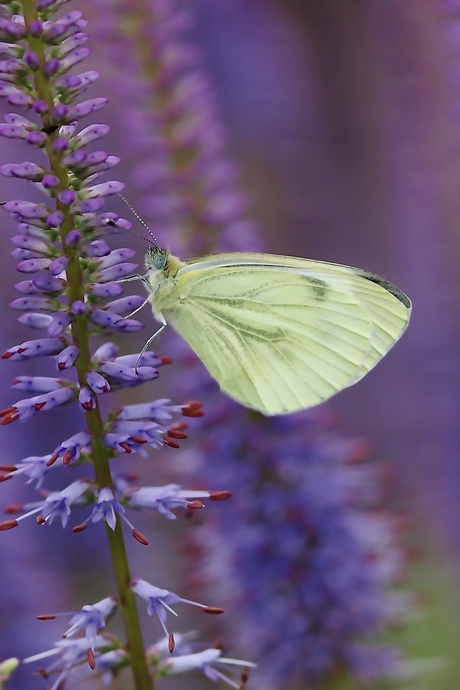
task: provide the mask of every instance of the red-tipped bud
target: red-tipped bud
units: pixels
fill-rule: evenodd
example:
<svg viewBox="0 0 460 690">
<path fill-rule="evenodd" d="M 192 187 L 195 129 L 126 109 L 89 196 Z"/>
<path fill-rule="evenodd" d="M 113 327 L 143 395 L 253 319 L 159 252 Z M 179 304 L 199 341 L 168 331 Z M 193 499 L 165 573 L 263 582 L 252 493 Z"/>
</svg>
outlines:
<svg viewBox="0 0 460 690">
<path fill-rule="evenodd" d="M 87 658 L 88 664 L 92 670 L 94 670 L 96 666 L 96 663 L 93 651 L 89 648 L 87 651 Z"/>
<path fill-rule="evenodd" d="M 135 436 L 131 436 L 130 439 L 133 442 L 139 444 L 143 444 L 147 443 L 147 439 L 146 439 L 142 437 Z"/>
<path fill-rule="evenodd" d="M 58 458 L 59 457 L 59 453 L 54 453 L 47 462 L 46 465 L 48 467 L 54 464 Z"/>
<path fill-rule="evenodd" d="M 167 432 L 168 437 L 175 439 L 182 440 L 184 440 L 188 438 L 187 434 L 180 430 L 175 428 L 170 428 Z"/>
<path fill-rule="evenodd" d="M 0 417 L 4 417 L 10 415 L 18 409 L 14 407 L 10 407 L 0 411 Z"/>
<path fill-rule="evenodd" d="M 7 425 L 15 421 L 19 418 L 19 413 L 17 409 L 16 408 L 12 408 L 13 411 L 9 413 L 4 415 L 1 420 L 0 425 Z"/>
<path fill-rule="evenodd" d="M 17 467 L 13 465 L 0 465 L 0 471 L 7 472 L 9 473 L 12 472 L 16 471 Z"/>
<path fill-rule="evenodd" d="M 18 521 L 16 520 L 8 520 L 1 523 L 0 524 L 0 531 L 4 531 L 9 530 L 18 526 Z"/>
<path fill-rule="evenodd" d="M 204 508 L 204 504 L 200 501 L 198 499 L 187 504 L 186 508 L 193 510 Z"/>
<path fill-rule="evenodd" d="M 24 508 L 23 504 L 15 503 L 17 504 L 11 504 L 7 506 L 3 509 L 6 514 L 16 514 L 22 512 Z"/>
<path fill-rule="evenodd" d="M 82 532 L 88 528 L 88 525 L 86 524 L 81 524 L 73 527 L 72 530 L 73 533 L 78 533 Z"/>
<path fill-rule="evenodd" d="M 124 453 L 130 454 L 132 453 L 132 449 L 130 447 L 127 442 L 122 442 L 118 445 L 126 452 Z"/>
<path fill-rule="evenodd" d="M 137 540 L 140 544 L 147 546 L 149 543 L 148 539 L 138 530 L 134 529 L 132 533 L 133 538 Z"/>
<path fill-rule="evenodd" d="M 45 517 L 41 514 L 40 514 L 36 517 L 36 521 L 38 525 L 42 525 L 46 524 L 46 521 Z"/>
<path fill-rule="evenodd" d="M 215 501 L 220 501 L 229 499 L 232 495 L 232 492 L 228 491 L 211 491 L 209 496 L 210 500 Z"/>
<path fill-rule="evenodd" d="M 168 648 L 170 653 L 173 653 L 175 646 L 175 641 L 173 633 L 170 633 L 168 639 Z"/>
<path fill-rule="evenodd" d="M 181 409 L 182 415 L 188 417 L 201 417 L 204 413 L 201 408 L 202 408 L 202 402 L 198 401 L 190 401 L 184 405 Z"/>
<path fill-rule="evenodd" d="M 72 455 L 70 451 L 68 450 L 66 450 L 63 456 L 63 465 L 69 465 L 72 459 Z"/>
<path fill-rule="evenodd" d="M 166 434 L 164 434 L 162 438 L 165 444 L 166 445 L 172 448 L 176 449 L 180 448 L 180 446 L 175 440 L 171 438 Z"/>
<path fill-rule="evenodd" d="M 202 609 L 205 613 L 213 615 L 216 615 L 224 613 L 224 611 L 222 608 L 216 607 L 206 607 Z"/>
<path fill-rule="evenodd" d="M 3 482 L 13 478 L 11 474 L 1 474 L 0 477 L 0 482 Z"/>
</svg>

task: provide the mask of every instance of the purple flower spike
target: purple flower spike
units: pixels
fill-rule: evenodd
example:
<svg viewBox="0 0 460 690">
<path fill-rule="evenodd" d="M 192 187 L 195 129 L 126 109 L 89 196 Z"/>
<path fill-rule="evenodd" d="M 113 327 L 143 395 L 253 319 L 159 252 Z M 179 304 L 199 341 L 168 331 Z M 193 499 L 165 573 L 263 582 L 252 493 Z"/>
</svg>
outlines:
<svg viewBox="0 0 460 690">
<path fill-rule="evenodd" d="M 13 107 L 0 124 L 0 136 L 10 139 L 8 149 L 14 148 L 16 139 L 41 150 L 28 163 L 18 159 L 0 166 L 0 173 L 36 195 L 0 204 L 18 225 L 11 253 L 23 278 L 15 286 L 17 297 L 10 303 L 21 325 L 32 328 L 31 339 L 7 349 L 1 359 L 19 362 L 46 356 L 34 377 L 31 360 L 26 375 L 17 375 L 13 387 L 26 396 L 0 411 L 0 426 L 5 427 L 68 404 L 76 410 L 70 417 L 77 426 L 70 438 L 62 439 L 60 422 L 50 426 L 42 437 L 51 444 L 46 454 L 30 457 L 0 466 L 0 484 L 18 477 L 38 488 L 37 500 L 22 507 L 12 503 L 5 512 L 19 517 L 0 523 L 0 534 L 30 517 L 42 526 L 57 521 L 65 527 L 74 508 L 86 510 L 86 520 L 71 529 L 76 534 L 99 520 L 109 527 L 119 600 L 129 609 L 135 626 L 128 626 L 126 643 L 101 631 L 118 606 L 110 595 L 72 614 L 67 632 L 52 649 L 28 658 L 29 662 L 54 657 L 42 674 L 55 677 L 49 681 L 50 689 L 78 684 L 77 676 L 87 663 L 104 682 L 131 662 L 123 648 L 128 647 L 145 686 L 158 670 L 149 666 L 141 636 L 136 630 L 134 598 L 119 556 L 124 548 L 120 519 L 130 528 L 132 536 L 143 546 L 149 542 L 126 517 L 127 508 L 149 507 L 172 519 L 176 508 L 202 509 L 201 499 L 212 497 L 209 491 L 182 490 L 175 486 L 134 489 L 132 472 L 115 473 L 115 468 L 133 452 L 145 457 L 159 447 L 179 448 L 178 441 L 187 439 L 186 423 L 178 417 L 202 415 L 199 402 L 172 405 L 162 399 L 142 408 L 143 417 L 135 417 L 124 408 L 106 411 L 110 392 L 138 386 L 159 376 L 158 368 L 172 360 L 150 352 L 119 355 L 119 347 L 107 339 L 107 332 L 128 333 L 142 329 L 142 322 L 125 317 L 142 306 L 145 298 L 136 296 L 120 297 L 124 285 L 112 282 L 130 275 L 137 269 L 132 248 L 111 248 L 110 236 L 129 230 L 132 223 L 105 208 L 124 187 L 124 183 L 107 179 L 107 172 L 120 162 L 118 157 L 93 145 L 109 132 L 109 126 L 98 122 L 83 128 L 81 118 L 94 116 L 108 101 L 95 93 L 82 97 L 99 76 L 95 70 L 78 71 L 74 68 L 88 57 L 86 22 L 79 11 L 62 11 L 67 0 L 35 0 L 31 3 L 3 2 L 0 20 L 0 95 Z M 211 613 L 220 612 L 154 588 L 160 621 L 173 603 L 191 603 Z M 93 464 L 93 480 L 72 478 L 63 489 L 50 491 L 47 485 L 51 471 L 54 490 L 60 478 L 81 471 Z M 133 141 L 145 134 L 147 128 L 134 117 Z M 167 175 L 168 166 L 159 148 L 155 163 Z M 183 187 L 193 188 L 194 180 L 184 176 Z M 165 648 L 171 650 L 175 643 L 172 633 Z M 178 636 L 179 649 L 191 649 Z M 126 103 L 128 120 L 134 100 Z M 168 198 L 162 207 L 173 209 Z M 78 633 L 83 636 L 75 641 L 68 639 Z M 162 198 L 162 189 L 156 190 L 156 199 Z"/>
</svg>

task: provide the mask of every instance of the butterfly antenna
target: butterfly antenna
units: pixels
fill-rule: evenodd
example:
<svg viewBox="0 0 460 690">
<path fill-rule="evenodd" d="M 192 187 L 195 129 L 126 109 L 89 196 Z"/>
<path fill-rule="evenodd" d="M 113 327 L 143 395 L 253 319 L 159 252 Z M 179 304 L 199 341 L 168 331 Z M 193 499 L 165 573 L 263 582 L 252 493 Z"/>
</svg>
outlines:
<svg viewBox="0 0 460 690">
<path fill-rule="evenodd" d="M 161 247 L 157 239 L 149 227 L 146 223 L 138 214 L 124 196 L 118 193 L 117 195 L 126 205 L 130 210 L 134 216 L 146 229 L 153 240 L 153 244 L 157 247 Z M 141 234 L 137 236 L 142 237 Z M 135 234 L 137 233 L 132 233 Z"/>
</svg>

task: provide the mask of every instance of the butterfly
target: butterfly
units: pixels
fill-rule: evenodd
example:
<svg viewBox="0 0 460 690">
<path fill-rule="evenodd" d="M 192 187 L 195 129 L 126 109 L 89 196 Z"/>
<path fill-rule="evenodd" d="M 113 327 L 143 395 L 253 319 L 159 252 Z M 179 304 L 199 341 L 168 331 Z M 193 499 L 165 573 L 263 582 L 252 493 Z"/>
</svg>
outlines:
<svg viewBox="0 0 460 690">
<path fill-rule="evenodd" d="M 319 404 L 343 389 L 356 383 L 371 370 L 399 339 L 409 323 L 412 303 L 403 292 L 383 278 L 357 268 L 307 259 L 258 253 L 225 253 L 182 261 L 154 243 L 146 252 L 147 275 L 130 277 L 143 280 L 149 294 L 144 304 L 150 303 L 155 318 L 162 325 L 148 340 L 139 358 L 169 323 L 188 343 L 226 394 L 243 405 L 267 415 L 277 415 L 299 411 Z"/>
</svg>

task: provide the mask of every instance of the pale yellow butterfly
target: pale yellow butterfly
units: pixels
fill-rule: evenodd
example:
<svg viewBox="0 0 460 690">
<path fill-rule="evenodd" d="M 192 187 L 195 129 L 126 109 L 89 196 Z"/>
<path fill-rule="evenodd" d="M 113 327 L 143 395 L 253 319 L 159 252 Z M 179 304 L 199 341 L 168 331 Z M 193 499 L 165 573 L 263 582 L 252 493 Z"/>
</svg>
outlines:
<svg viewBox="0 0 460 690">
<path fill-rule="evenodd" d="M 312 407 L 358 381 L 371 370 L 399 339 L 410 321 L 411 303 L 406 295 L 386 280 L 357 268 L 306 259 L 258 253 L 232 253 L 207 256 L 184 262 L 154 244 L 146 254 L 147 275 L 141 277 L 146 285 L 154 316 L 163 325 L 146 343 L 143 353 L 168 323 L 187 341 L 225 393 L 245 406 L 267 415 L 284 414 Z"/>
</svg>

